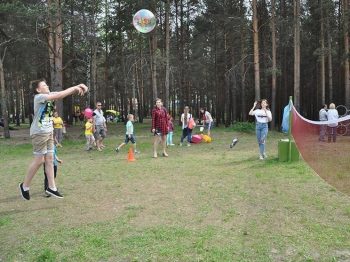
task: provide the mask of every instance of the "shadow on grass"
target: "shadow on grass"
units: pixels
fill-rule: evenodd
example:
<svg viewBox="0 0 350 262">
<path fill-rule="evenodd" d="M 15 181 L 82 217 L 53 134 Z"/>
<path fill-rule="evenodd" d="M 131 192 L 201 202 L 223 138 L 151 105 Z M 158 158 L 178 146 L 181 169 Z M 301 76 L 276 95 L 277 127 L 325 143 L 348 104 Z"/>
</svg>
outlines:
<svg viewBox="0 0 350 262">
<path fill-rule="evenodd" d="M 5 211 L 1 211 L 0 213 L 0 217 L 7 216 L 15 214 L 23 213 L 23 212 L 27 213 L 30 212 L 34 212 L 44 210 L 49 210 L 57 208 L 55 206 L 51 206 L 49 207 L 37 207 L 29 209 L 23 208 L 9 210 Z"/>
</svg>

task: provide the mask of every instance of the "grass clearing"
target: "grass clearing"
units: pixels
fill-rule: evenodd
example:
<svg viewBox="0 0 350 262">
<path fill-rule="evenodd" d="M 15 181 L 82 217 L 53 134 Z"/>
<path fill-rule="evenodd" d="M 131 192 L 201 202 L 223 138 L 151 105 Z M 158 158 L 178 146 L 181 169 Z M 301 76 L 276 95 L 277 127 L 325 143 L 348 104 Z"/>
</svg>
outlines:
<svg viewBox="0 0 350 262">
<path fill-rule="evenodd" d="M 269 158 L 265 161 L 258 160 L 258 150 L 254 133 L 241 133 L 222 128 L 213 129 L 213 143 L 194 145 L 190 147 L 169 147 L 169 158 L 152 159 L 152 136 L 149 132 L 149 125 L 135 124 L 140 155 L 136 155 L 136 162 L 127 163 L 127 148 L 123 148 L 117 156 L 114 150 L 115 146 L 124 140 L 124 126 L 120 123 L 116 126 L 110 126 L 108 137 L 105 142 L 107 146 L 103 152 L 84 152 L 85 141 L 78 127 L 68 129 L 70 139 L 63 142 L 64 147 L 59 149 L 59 157 L 65 161 L 58 169 L 57 183 L 65 197 L 61 200 L 43 197 L 43 175 L 41 170 L 36 176 L 31 186 L 32 200 L 25 202 L 21 199 L 17 188 L 32 157 L 30 140 L 24 140 L 20 137 L 9 140 L 0 139 L 1 178 L 0 187 L 0 261 L 346 261 L 350 259 L 350 198 L 331 187 L 320 178 L 302 161 L 295 163 L 280 163 L 277 159 L 277 141 L 284 136 L 274 132 L 269 133 L 267 148 Z M 232 150 L 228 147 L 233 136 L 238 136 L 239 142 Z M 176 130 L 174 140 L 179 141 L 180 131 Z"/>
</svg>

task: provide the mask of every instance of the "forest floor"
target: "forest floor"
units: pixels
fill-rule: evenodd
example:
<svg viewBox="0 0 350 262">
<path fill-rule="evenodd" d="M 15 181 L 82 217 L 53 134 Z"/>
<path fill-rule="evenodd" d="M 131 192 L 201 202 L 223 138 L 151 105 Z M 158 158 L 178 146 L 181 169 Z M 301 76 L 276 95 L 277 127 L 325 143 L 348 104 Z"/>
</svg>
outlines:
<svg viewBox="0 0 350 262">
<path fill-rule="evenodd" d="M 284 135 L 270 131 L 267 146 L 268 158 L 263 161 L 258 159 L 258 150 L 254 133 L 237 133 L 228 128 L 213 128 L 213 142 L 208 144 L 203 143 L 185 147 L 178 146 L 180 130 L 176 130 L 174 140 L 177 145 L 168 149 L 169 157 L 152 158 L 152 135 L 148 124 L 135 124 L 138 148 L 142 152 L 136 155 L 136 162 L 127 162 L 127 147 L 116 153 L 115 146 L 123 142 L 125 126 L 121 123 L 109 125 L 105 151 L 84 151 L 85 142 L 82 126 L 69 126 L 63 147 L 58 149 L 58 155 L 64 162 L 58 168 L 57 184 L 64 195 L 64 199 L 44 198 L 42 169 L 35 177 L 31 186 L 31 201 L 23 201 L 19 195 L 18 184 L 23 180 L 26 169 L 32 158 L 28 127 L 11 132 L 11 139 L 0 139 L 1 178 L 0 187 L 0 261 L 310 261 L 350 261 L 350 197 L 334 189 L 312 171 L 304 161 L 288 163 L 279 162 L 277 156 L 277 143 Z M 233 149 L 228 148 L 233 136 L 238 136 L 239 142 Z"/>
</svg>

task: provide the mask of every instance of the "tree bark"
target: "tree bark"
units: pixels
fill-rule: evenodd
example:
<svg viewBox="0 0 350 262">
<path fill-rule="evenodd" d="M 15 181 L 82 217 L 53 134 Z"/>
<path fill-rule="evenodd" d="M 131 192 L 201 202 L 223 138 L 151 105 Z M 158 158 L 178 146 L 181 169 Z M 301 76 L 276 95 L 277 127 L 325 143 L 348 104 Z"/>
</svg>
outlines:
<svg viewBox="0 0 350 262">
<path fill-rule="evenodd" d="M 255 100 L 259 100 L 260 98 L 260 72 L 259 51 L 259 31 L 258 26 L 257 5 L 257 0 L 252 0 L 253 18 L 253 36 L 254 56 L 254 70 L 255 96 Z"/>
<path fill-rule="evenodd" d="M 151 67 L 151 79 L 153 95 L 152 96 L 154 101 L 158 98 L 157 79 L 156 59 L 156 57 L 157 39 L 155 33 L 156 32 L 152 32 L 150 36 L 150 49 Z"/>
<path fill-rule="evenodd" d="M 165 92 L 164 103 L 167 108 L 170 109 L 169 98 L 169 84 L 170 66 L 169 62 L 170 58 L 170 26 L 169 22 L 170 10 L 170 0 L 166 0 L 165 13 L 165 46 L 166 52 L 165 50 L 166 56 L 166 63 L 165 82 Z"/>
<path fill-rule="evenodd" d="M 350 78 L 349 69 L 349 35 L 348 28 L 349 30 L 348 17 L 348 0 L 342 0 L 343 6 L 343 20 L 342 18 L 343 25 L 344 45 L 344 52 L 345 56 L 344 61 L 344 77 L 345 97 L 345 104 L 346 106 L 350 106 L 350 81 L 349 76 Z"/>
<path fill-rule="evenodd" d="M 20 102 L 20 84 L 19 76 L 17 74 L 16 78 L 15 93 L 15 97 L 16 104 L 15 102 L 16 110 L 15 114 L 16 122 L 16 126 L 20 126 L 20 113 L 21 109 Z"/>
<path fill-rule="evenodd" d="M 3 61 L 5 56 L 6 50 L 5 48 L 4 54 L 1 58 L 0 56 L 0 76 L 1 96 L 1 104 L 4 128 L 4 137 L 6 138 L 10 138 L 9 124 L 8 119 L 8 111 L 7 107 L 5 81 L 4 72 Z"/>
<path fill-rule="evenodd" d="M 329 101 L 333 101 L 333 74 L 332 49 L 332 41 L 330 25 L 329 20 L 329 15 L 328 13 L 327 20 L 327 39 L 328 57 L 328 78 L 329 96 Z"/>
<path fill-rule="evenodd" d="M 272 97 L 271 102 L 271 112 L 274 117 L 276 116 L 276 80 L 277 76 L 276 48 L 276 15 L 275 4 L 275 0 L 271 0 L 271 31 L 272 37 L 271 35 L 272 41 L 272 88 L 271 93 Z M 275 121 L 274 119 L 271 123 L 271 129 L 275 129 Z"/>
<path fill-rule="evenodd" d="M 49 31 L 48 35 L 49 55 L 50 61 L 51 83 L 51 91 L 62 91 L 63 89 L 63 42 L 63 24 L 61 16 L 61 0 L 48 0 L 49 16 Z M 61 117 L 63 114 L 63 100 L 57 100 L 55 104 L 56 106 L 56 110 Z M 53 14 L 50 13 L 53 12 Z"/>
<path fill-rule="evenodd" d="M 294 0 L 294 104 L 298 111 L 300 108 L 300 0 Z"/>
<path fill-rule="evenodd" d="M 320 47 L 321 51 L 320 64 L 320 82 L 321 88 L 320 92 L 321 102 L 322 105 L 325 104 L 325 46 L 324 19 L 323 4 L 323 0 L 320 0 L 320 14 L 321 12 L 320 20 L 321 18 L 320 25 Z"/>
<path fill-rule="evenodd" d="M 241 27 L 240 31 L 240 35 L 241 61 L 240 69 L 241 81 L 241 118 L 243 122 L 247 121 L 247 117 L 246 98 L 246 88 L 245 84 L 246 78 L 245 79 L 246 71 L 246 63 L 245 61 L 247 56 L 246 33 L 246 28 L 244 24 Z M 240 15 L 242 20 L 244 21 L 245 14 L 244 7 L 244 0 L 240 0 Z"/>
</svg>

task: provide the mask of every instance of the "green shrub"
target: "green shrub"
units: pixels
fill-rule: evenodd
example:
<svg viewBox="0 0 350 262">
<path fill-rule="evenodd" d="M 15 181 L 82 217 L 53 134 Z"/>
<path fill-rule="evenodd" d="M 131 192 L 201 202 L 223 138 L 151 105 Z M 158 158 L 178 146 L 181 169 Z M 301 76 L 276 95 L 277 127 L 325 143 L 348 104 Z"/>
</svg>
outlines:
<svg viewBox="0 0 350 262">
<path fill-rule="evenodd" d="M 252 132 L 255 130 L 255 123 L 253 122 L 235 122 L 232 126 L 232 130 L 235 131 L 239 132 L 243 132 L 247 133 Z"/>
</svg>

